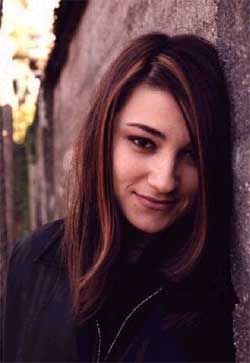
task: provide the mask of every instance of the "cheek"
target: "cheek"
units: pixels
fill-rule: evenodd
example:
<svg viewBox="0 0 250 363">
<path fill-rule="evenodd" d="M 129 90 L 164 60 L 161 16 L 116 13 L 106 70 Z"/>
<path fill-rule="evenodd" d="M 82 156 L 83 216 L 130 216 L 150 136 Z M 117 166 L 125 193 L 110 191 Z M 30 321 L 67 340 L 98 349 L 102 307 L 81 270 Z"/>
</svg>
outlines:
<svg viewBox="0 0 250 363">
<path fill-rule="evenodd" d="M 126 174 L 127 165 L 129 164 L 128 156 L 124 151 L 123 153 L 123 148 L 120 148 L 118 147 L 114 149 L 113 156 L 113 174 L 115 178 L 119 178 Z"/>
<path fill-rule="evenodd" d="M 198 172 L 196 168 L 188 168 L 190 169 L 186 170 L 183 176 L 182 181 L 182 190 L 183 194 L 190 195 L 196 195 L 198 191 L 199 185 L 199 181 Z"/>
<path fill-rule="evenodd" d="M 135 155 L 133 151 L 131 152 L 126 145 L 121 144 L 114 148 L 113 157 L 113 177 L 114 189 L 117 195 L 117 196 L 122 194 L 128 190 L 136 186 L 140 183 L 144 176 L 144 171 L 145 167 L 143 161 Z"/>
<path fill-rule="evenodd" d="M 133 161 L 129 153 L 126 149 L 122 144 L 118 144 L 113 150 L 113 179 L 115 190 L 118 191 L 126 185 L 133 176 Z"/>
</svg>

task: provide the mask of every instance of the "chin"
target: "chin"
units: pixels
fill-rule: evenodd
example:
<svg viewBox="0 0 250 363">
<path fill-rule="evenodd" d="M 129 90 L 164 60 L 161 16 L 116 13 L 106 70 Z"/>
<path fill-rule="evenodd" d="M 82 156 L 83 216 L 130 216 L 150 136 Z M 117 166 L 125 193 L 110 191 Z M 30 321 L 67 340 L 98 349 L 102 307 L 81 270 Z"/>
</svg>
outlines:
<svg viewBox="0 0 250 363">
<path fill-rule="evenodd" d="M 167 229 L 173 224 L 173 222 L 165 223 L 159 224 L 161 223 L 153 223 L 147 222 L 147 224 L 144 220 L 144 222 L 134 221 L 129 221 L 133 226 L 142 232 L 150 234 L 155 234 L 163 231 Z"/>
</svg>

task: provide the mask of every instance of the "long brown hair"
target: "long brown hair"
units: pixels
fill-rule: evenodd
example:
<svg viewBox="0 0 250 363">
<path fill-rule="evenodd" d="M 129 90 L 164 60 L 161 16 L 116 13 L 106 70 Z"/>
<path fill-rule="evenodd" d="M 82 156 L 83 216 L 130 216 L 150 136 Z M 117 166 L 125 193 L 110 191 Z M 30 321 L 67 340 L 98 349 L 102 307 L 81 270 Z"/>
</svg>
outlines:
<svg viewBox="0 0 250 363">
<path fill-rule="evenodd" d="M 226 240 L 226 233 L 218 232 L 218 227 L 227 222 L 225 211 L 231 211 L 230 198 L 223 198 L 221 192 L 229 191 L 231 187 L 229 179 L 226 183 L 219 177 L 219 170 L 223 171 L 225 179 L 230 163 L 228 155 L 229 143 L 228 127 L 229 113 L 227 93 L 223 74 L 215 47 L 205 40 L 193 35 L 181 35 L 172 37 L 159 33 L 151 33 L 133 40 L 111 65 L 103 77 L 96 92 L 91 109 L 81 131 L 75 148 L 71 171 L 69 176 L 68 213 L 65 222 L 64 255 L 66 260 L 73 301 L 73 310 L 76 317 L 83 322 L 96 312 L 102 301 L 103 293 L 108 283 L 109 274 L 120 250 L 121 233 L 119 212 L 113 189 L 112 174 L 112 134 L 117 115 L 135 88 L 142 83 L 168 91 L 174 96 L 184 115 L 197 155 L 197 162 L 199 174 L 199 190 L 196 207 L 192 216 L 192 227 L 181 248 L 174 257 L 166 261 L 165 272 L 170 280 L 180 281 L 191 272 L 206 252 L 207 241 L 214 238 L 215 233 Z"/>
</svg>

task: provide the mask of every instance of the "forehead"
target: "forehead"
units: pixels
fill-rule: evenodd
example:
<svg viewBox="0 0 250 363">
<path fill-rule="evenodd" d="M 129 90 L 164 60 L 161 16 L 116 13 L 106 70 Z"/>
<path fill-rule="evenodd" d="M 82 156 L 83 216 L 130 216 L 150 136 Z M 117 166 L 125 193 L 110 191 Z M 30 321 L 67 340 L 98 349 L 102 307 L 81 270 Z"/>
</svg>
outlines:
<svg viewBox="0 0 250 363">
<path fill-rule="evenodd" d="M 131 123 L 142 124 L 156 129 L 169 137 L 177 137 L 182 143 L 186 143 L 190 141 L 190 137 L 184 116 L 178 104 L 172 95 L 167 91 L 145 85 L 140 85 L 135 89 L 125 105 L 119 113 L 117 125 L 117 129 L 125 128 L 129 128 Z"/>
</svg>

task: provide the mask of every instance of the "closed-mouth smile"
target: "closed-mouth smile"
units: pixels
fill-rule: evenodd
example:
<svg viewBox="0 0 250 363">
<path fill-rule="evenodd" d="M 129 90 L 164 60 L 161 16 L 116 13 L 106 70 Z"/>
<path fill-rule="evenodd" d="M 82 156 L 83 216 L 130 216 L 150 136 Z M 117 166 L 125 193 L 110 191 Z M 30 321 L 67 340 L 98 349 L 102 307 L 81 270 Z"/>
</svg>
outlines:
<svg viewBox="0 0 250 363">
<path fill-rule="evenodd" d="M 170 205 L 172 208 L 173 204 L 176 204 L 177 200 L 175 199 L 167 199 L 161 200 L 163 199 L 157 199 L 153 197 L 139 194 L 137 193 L 135 193 L 141 203 L 146 207 L 156 210 L 166 210 Z"/>
</svg>

